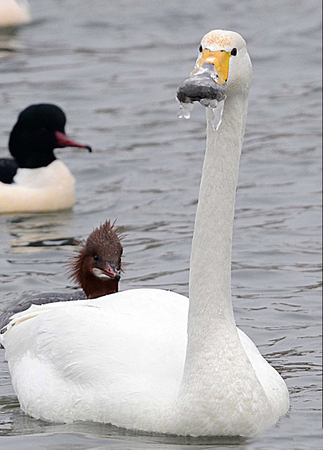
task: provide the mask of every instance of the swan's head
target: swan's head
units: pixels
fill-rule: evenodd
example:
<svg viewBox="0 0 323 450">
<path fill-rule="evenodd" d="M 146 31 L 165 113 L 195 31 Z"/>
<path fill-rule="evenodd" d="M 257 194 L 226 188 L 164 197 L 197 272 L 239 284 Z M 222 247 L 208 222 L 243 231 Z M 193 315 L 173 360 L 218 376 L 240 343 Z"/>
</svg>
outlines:
<svg viewBox="0 0 323 450">
<path fill-rule="evenodd" d="M 178 101 L 182 104 L 190 104 L 197 100 L 204 105 L 214 107 L 228 96 L 237 91 L 248 94 L 252 75 L 251 62 L 246 48 L 246 44 L 243 38 L 237 33 L 231 31 L 217 30 L 213 30 L 205 35 L 201 40 L 198 51 L 198 57 L 194 69 L 191 73 L 189 78 L 182 83 L 178 89 L 177 94 Z"/>
<path fill-rule="evenodd" d="M 120 279 L 121 267 L 121 259 L 123 251 L 119 230 L 115 226 L 108 221 L 94 230 L 87 239 L 71 262 L 71 271 L 70 278 L 74 279 L 80 287 L 82 287 L 88 298 L 95 298 L 118 291 L 118 283 Z"/>
</svg>

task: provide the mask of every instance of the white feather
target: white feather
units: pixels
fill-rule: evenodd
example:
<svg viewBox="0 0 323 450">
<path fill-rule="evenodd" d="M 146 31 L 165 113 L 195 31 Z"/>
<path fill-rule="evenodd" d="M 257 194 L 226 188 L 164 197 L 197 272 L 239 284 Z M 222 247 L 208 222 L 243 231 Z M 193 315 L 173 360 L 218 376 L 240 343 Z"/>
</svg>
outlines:
<svg viewBox="0 0 323 450">
<path fill-rule="evenodd" d="M 29 3 L 25 0 L 0 0 L 0 27 L 5 27 L 19 25 L 28 23 L 31 19 L 30 16 L 30 12 Z"/>
<path fill-rule="evenodd" d="M 55 160 L 46 167 L 34 168 L 35 169 L 19 168 L 12 184 L 7 184 L 0 182 L 0 213 L 17 212 L 42 212 L 59 210 L 71 208 L 75 202 L 75 179 L 63 162 L 59 160 Z"/>
</svg>

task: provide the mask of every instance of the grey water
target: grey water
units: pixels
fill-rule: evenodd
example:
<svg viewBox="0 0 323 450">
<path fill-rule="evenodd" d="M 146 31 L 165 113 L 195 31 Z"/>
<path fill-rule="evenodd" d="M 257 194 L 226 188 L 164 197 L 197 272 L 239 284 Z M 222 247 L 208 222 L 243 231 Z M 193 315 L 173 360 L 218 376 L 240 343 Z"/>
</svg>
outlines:
<svg viewBox="0 0 323 450">
<path fill-rule="evenodd" d="M 154 449 L 205 448 L 251 450 L 323 449 L 321 422 L 321 247 L 321 156 L 321 93 L 320 2 L 312 0 L 292 0 L 265 2 L 258 0 L 202 0 L 198 1 L 98 0 L 30 0 L 33 23 L 20 29 L 0 32 L 0 157 L 7 156 L 8 135 L 19 111 L 31 103 L 53 102 L 65 109 L 68 119 L 66 131 L 71 137 L 94 147 L 92 155 L 79 149 L 63 149 L 56 152 L 76 177 L 76 204 L 72 211 L 39 215 L 27 214 L 0 216 L 0 309 L 4 309 L 22 296 L 40 292 L 71 292 L 75 287 L 67 277 L 66 262 L 75 249 L 74 238 L 85 238 L 94 228 L 107 219 L 115 220 L 124 227 L 125 268 L 120 289 L 147 287 L 170 289 L 187 296 L 190 247 L 205 145 L 205 108 L 196 104 L 189 120 L 177 119 L 178 106 L 174 99 L 177 86 L 187 77 L 194 65 L 200 38 L 213 28 L 234 29 L 245 37 L 253 63 L 254 75 L 238 186 L 234 229 L 232 275 L 234 309 L 237 325 L 251 337 L 262 353 L 287 381 L 291 399 L 291 410 L 273 427 L 253 439 L 195 439 L 135 434 L 108 425 L 91 423 L 53 424 L 33 419 L 22 413 L 12 388 L 4 351 L 0 349 L 0 449 Z"/>
</svg>

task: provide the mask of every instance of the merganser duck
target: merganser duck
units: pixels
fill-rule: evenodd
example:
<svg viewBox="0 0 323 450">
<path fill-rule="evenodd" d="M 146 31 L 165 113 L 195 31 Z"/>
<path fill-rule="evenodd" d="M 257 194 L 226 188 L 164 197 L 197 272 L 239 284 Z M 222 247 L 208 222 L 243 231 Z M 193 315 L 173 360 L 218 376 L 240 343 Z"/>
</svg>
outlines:
<svg viewBox="0 0 323 450">
<path fill-rule="evenodd" d="M 29 4 L 26 0 L 0 0 L 0 27 L 8 27 L 20 25 L 28 23 L 31 21 L 30 12 Z"/>
<path fill-rule="evenodd" d="M 47 212 L 71 208 L 75 202 L 74 178 L 63 162 L 56 159 L 54 152 L 54 148 L 73 147 L 85 148 L 91 153 L 91 147 L 72 141 L 65 136 L 66 115 L 58 106 L 51 104 L 36 104 L 28 107 L 19 114 L 17 122 L 11 132 L 9 142 L 9 150 L 14 159 L 0 159 L 0 213 L 35 212 Z"/>
<path fill-rule="evenodd" d="M 65 302 L 35 307 L 13 317 L 0 336 L 5 349 L 14 388 L 23 411 L 35 418 L 60 422 L 87 420 L 108 423 L 131 430 L 193 436 L 210 435 L 230 435 L 253 436 L 274 423 L 289 409 L 289 397 L 287 387 L 280 375 L 261 355 L 254 344 L 235 324 L 231 296 L 231 252 L 235 194 L 237 185 L 239 163 L 247 114 L 248 96 L 252 73 L 251 64 L 244 39 L 238 34 L 230 31 L 216 30 L 205 35 L 200 44 L 197 62 L 191 77 L 178 90 L 179 101 L 189 110 L 194 100 L 207 106 L 207 144 L 194 230 L 190 267 L 189 299 L 176 293 L 157 289 L 139 289 L 123 291 L 90 301 Z M 214 118 L 215 105 L 224 100 L 224 109 L 217 122 Z"/>
<path fill-rule="evenodd" d="M 121 259 L 123 252 L 123 248 L 121 242 L 120 228 L 117 228 L 107 220 L 105 223 L 91 233 L 88 238 L 71 263 L 71 271 L 70 278 L 74 280 L 84 291 L 88 299 L 92 299 L 118 292 L 118 283 L 120 279 L 121 268 Z"/>
<path fill-rule="evenodd" d="M 9 322 L 9 318 L 14 314 L 24 311 L 29 308 L 32 304 L 37 305 L 66 301 L 79 300 L 88 298 L 91 299 L 117 292 L 122 269 L 121 260 L 123 249 L 121 242 L 120 228 L 116 228 L 110 221 L 106 221 L 104 224 L 94 230 L 88 237 L 84 243 L 79 243 L 80 247 L 73 258 L 69 261 L 70 271 L 70 276 L 82 290 L 74 291 L 70 293 L 48 293 L 32 295 L 16 304 L 1 314 L 0 319 L 0 328 L 2 328 Z"/>
</svg>

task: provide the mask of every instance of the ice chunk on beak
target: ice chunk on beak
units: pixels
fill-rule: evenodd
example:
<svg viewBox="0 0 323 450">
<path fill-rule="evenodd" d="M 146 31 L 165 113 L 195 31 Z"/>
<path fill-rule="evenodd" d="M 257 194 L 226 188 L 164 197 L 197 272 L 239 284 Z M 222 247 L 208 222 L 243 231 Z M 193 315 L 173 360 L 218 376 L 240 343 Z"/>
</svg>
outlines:
<svg viewBox="0 0 323 450">
<path fill-rule="evenodd" d="M 221 123 L 223 110 L 224 101 L 226 97 L 227 84 L 218 84 L 217 81 L 218 77 L 214 69 L 213 64 L 206 63 L 201 67 L 196 69 L 192 72 L 191 76 L 182 83 L 177 90 L 177 99 L 180 104 L 180 110 L 177 117 L 189 118 L 193 106 L 193 102 L 200 102 L 204 107 L 212 108 L 213 114 L 212 126 L 215 131 L 218 129 Z M 221 107 L 218 107 L 219 103 Z"/>
<path fill-rule="evenodd" d="M 178 119 L 179 118 L 183 118 L 188 119 L 190 118 L 191 111 L 193 110 L 193 103 L 183 103 L 179 101 L 177 97 L 176 98 L 176 99 L 180 105 L 180 109 L 177 114 Z"/>
<path fill-rule="evenodd" d="M 217 106 L 214 106 L 214 107 L 210 105 L 207 107 L 211 108 L 212 112 L 212 118 L 211 120 L 212 128 L 215 132 L 216 131 L 218 130 L 222 122 L 223 113 L 225 100 L 220 101 L 222 102 L 218 102 Z"/>
</svg>

